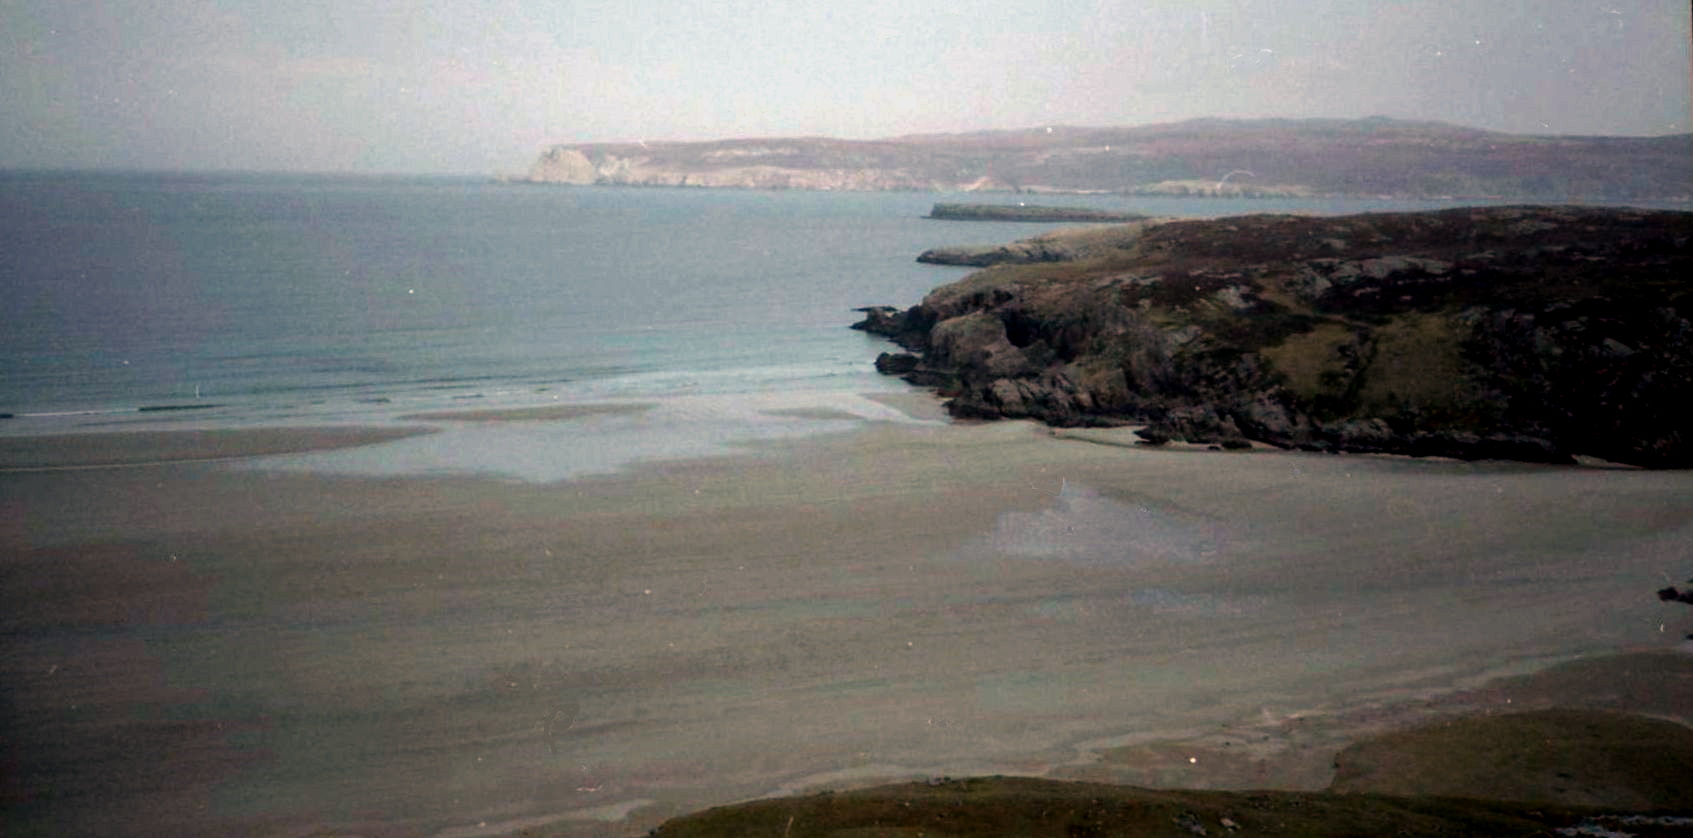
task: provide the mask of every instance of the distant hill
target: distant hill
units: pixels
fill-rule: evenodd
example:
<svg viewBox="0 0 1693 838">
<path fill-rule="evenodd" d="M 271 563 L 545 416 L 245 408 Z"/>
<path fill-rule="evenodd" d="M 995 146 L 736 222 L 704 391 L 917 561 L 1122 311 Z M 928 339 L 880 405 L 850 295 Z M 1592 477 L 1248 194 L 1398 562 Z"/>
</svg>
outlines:
<svg viewBox="0 0 1693 838">
<path fill-rule="evenodd" d="M 526 180 L 542 183 L 852 190 L 904 190 L 1098 193 L 1283 197 L 1294 196 L 1497 197 L 1551 201 L 1610 199 L 1687 199 L 1693 195 L 1693 134 L 1652 137 L 1537 136 L 1496 133 L 1446 124 L 1374 117 L 1365 119 L 1199 119 L 1170 124 L 1105 128 L 1064 127 L 909 136 L 870 141 L 806 138 L 737 139 L 707 142 L 558 145 L 542 153 Z"/>
</svg>

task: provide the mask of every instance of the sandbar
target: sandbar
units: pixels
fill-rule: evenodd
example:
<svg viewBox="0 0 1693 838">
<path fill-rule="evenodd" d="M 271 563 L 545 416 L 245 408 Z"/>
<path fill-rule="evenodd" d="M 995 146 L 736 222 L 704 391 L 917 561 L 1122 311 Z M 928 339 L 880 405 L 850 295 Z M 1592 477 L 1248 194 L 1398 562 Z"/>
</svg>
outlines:
<svg viewBox="0 0 1693 838">
<path fill-rule="evenodd" d="M 28 436 L 0 436 L 0 471 L 88 468 L 154 465 L 191 461 L 209 461 L 333 449 L 367 445 L 428 433 L 428 429 L 344 426 L 325 427 L 283 427 L 267 428 L 134 431 Z"/>
<path fill-rule="evenodd" d="M 613 415 L 638 413 L 651 409 L 652 404 L 632 403 L 573 403 L 535 407 L 482 410 L 438 411 L 402 415 L 399 419 L 409 421 L 498 422 L 537 421 L 562 421 L 598 415 Z"/>
</svg>

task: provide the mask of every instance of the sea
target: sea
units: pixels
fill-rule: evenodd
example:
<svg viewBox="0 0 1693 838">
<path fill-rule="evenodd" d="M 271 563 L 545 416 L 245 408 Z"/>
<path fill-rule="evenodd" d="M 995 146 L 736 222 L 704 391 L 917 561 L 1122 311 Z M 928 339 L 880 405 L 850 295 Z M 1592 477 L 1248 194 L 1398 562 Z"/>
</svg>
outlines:
<svg viewBox="0 0 1693 838">
<path fill-rule="evenodd" d="M 641 409 L 483 432 L 468 452 L 464 435 L 389 444 L 369 455 L 335 457 L 336 467 L 363 472 L 491 472 L 537 481 L 614 470 L 636 461 L 714 453 L 761 440 L 835 431 L 866 421 L 922 421 L 868 397 L 907 389 L 872 369 L 886 342 L 849 329 L 860 306 L 914 304 L 929 290 L 968 271 L 914 262 L 930 246 L 999 243 L 1054 230 L 1062 225 L 941 221 L 924 217 L 935 202 L 1040 203 L 1201 217 L 1257 212 L 1339 213 L 1449 207 L 1452 202 L 1377 200 L 1240 200 L 892 192 L 866 193 L 523 185 L 471 178 L 198 173 L 0 172 L 0 435 L 25 435 L 150 429 L 397 424 L 421 413 L 581 404 L 626 405 Z"/>
</svg>

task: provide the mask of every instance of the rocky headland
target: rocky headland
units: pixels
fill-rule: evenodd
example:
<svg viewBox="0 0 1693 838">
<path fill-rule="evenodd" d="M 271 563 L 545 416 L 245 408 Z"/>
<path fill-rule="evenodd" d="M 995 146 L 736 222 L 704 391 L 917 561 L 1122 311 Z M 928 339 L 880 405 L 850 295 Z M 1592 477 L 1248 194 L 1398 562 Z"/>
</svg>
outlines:
<svg viewBox="0 0 1693 838">
<path fill-rule="evenodd" d="M 1057 426 L 1142 426 L 1146 442 L 1183 441 L 1241 448 L 1256 443 L 1318 451 L 1386 453 L 1567 463 L 1580 456 L 1649 467 L 1693 466 L 1693 443 L 1679 409 L 1693 396 L 1693 264 L 1688 255 L 1693 213 L 1567 206 L 1517 206 L 1322 217 L 1265 214 L 1209 220 L 1155 221 L 1089 231 L 1089 247 L 1048 247 L 1044 258 L 997 265 L 935 290 L 912 308 L 872 307 L 855 327 L 887 336 L 907 351 L 879 357 L 878 369 L 942 391 L 954 416 L 1032 418 Z"/>
<path fill-rule="evenodd" d="M 919 263 L 982 267 L 1004 264 L 1023 264 L 1078 261 L 1111 254 L 1130 244 L 1145 228 L 1158 220 L 1149 218 L 1126 224 L 1063 230 L 1005 244 L 970 246 L 948 246 L 926 250 L 916 258 Z"/>
<path fill-rule="evenodd" d="M 940 220 L 1026 222 L 1047 223 L 1098 222 L 1126 222 L 1146 219 L 1145 214 L 1102 210 L 1080 207 L 1033 205 L 1021 202 L 1016 204 L 972 204 L 936 203 L 927 218 Z"/>
<path fill-rule="evenodd" d="M 911 190 L 1040 193 L 1108 193 L 1231 198 L 1307 197 L 1324 195 L 1425 197 L 1490 196 L 1539 201 L 1611 199 L 1686 200 L 1693 192 L 1693 134 L 1656 137 L 1582 137 L 1503 134 L 1447 124 L 1372 117 L 1364 119 L 1197 119 L 1177 123 L 1122 127 L 1046 126 L 1022 130 L 906 136 L 875 140 L 847 140 L 817 137 L 728 139 L 702 142 L 646 142 L 566 144 L 545 149 L 521 180 L 536 183 L 828 190 Z"/>
</svg>

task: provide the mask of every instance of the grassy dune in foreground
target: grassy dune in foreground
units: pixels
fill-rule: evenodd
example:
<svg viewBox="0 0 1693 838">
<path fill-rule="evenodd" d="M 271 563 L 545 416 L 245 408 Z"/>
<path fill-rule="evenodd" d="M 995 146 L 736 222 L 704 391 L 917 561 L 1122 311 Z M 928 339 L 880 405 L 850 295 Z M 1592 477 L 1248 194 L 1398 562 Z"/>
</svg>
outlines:
<svg viewBox="0 0 1693 838">
<path fill-rule="evenodd" d="M 945 779 L 805 797 L 757 801 L 676 818 L 659 829 L 657 835 L 696 838 L 719 836 L 1091 836 L 1291 835 L 1312 836 L 1407 835 L 1537 835 L 1578 826 L 1618 828 L 1635 835 L 1693 835 L 1693 821 L 1665 814 L 1693 815 L 1693 729 L 1670 721 L 1603 711 L 1550 710 L 1441 721 L 1368 739 L 1344 750 L 1336 759 L 1337 781 L 1325 792 L 1176 790 L 1012 777 Z"/>
<path fill-rule="evenodd" d="M 889 786 L 854 792 L 758 802 L 712 810 L 671 821 L 654 833 L 665 838 L 714 838 L 718 836 L 830 836 L 834 838 L 867 838 L 871 836 L 1136 836 L 1251 835 L 1352 836 L 1375 835 L 1532 835 L 1551 827 L 1579 823 L 1588 812 L 1495 802 L 1298 792 L 1171 791 L 1025 778 L 991 777 Z"/>
</svg>

